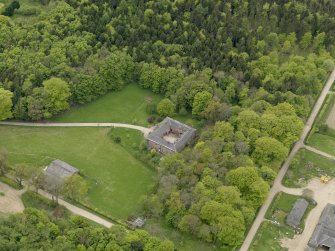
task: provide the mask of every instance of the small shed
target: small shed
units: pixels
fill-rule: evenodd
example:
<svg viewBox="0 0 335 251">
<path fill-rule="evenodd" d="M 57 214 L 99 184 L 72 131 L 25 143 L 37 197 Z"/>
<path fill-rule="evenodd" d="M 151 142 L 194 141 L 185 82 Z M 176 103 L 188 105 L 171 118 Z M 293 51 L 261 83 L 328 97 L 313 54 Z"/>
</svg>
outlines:
<svg viewBox="0 0 335 251">
<path fill-rule="evenodd" d="M 138 217 L 136 219 L 128 223 L 133 227 L 136 228 L 142 228 L 144 226 L 145 222 L 142 218 Z"/>
<path fill-rule="evenodd" d="M 65 178 L 79 173 L 79 169 L 78 169 L 63 161 L 59 160 L 55 160 L 51 162 L 49 166 L 47 166 L 44 170 L 46 176 L 62 180 Z"/>
<path fill-rule="evenodd" d="M 297 228 L 308 206 L 308 202 L 304 199 L 298 199 L 295 203 L 291 211 L 287 217 L 286 220 L 286 224 L 294 228 Z"/>
</svg>

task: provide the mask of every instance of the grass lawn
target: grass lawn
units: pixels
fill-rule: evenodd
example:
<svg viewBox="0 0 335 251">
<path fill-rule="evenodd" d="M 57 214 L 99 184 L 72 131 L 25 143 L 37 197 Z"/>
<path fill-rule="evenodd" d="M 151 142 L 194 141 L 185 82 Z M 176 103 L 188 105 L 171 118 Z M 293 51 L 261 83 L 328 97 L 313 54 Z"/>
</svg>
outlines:
<svg viewBox="0 0 335 251">
<path fill-rule="evenodd" d="M 328 175 L 334 177 L 335 175 L 335 161 L 327 158 L 305 149 L 301 149 L 295 157 L 291 164 L 291 165 L 284 178 L 283 184 L 288 187 L 302 187 L 307 184 L 309 180 L 315 177 L 320 177 L 323 175 Z"/>
<path fill-rule="evenodd" d="M 293 238 L 294 234 L 294 229 L 284 223 L 287 216 L 291 210 L 296 200 L 301 197 L 287 194 L 281 192 L 276 196 L 268 210 L 265 216 L 266 220 L 262 224 L 257 233 L 250 249 L 250 251 L 265 251 L 272 250 L 277 251 L 288 250 L 280 246 L 281 239 L 285 238 Z M 304 222 L 310 210 L 314 207 L 310 202 L 309 205 L 299 226 L 299 227 L 304 228 Z M 279 222 L 279 225 L 274 224 L 270 221 L 273 220 Z"/>
<path fill-rule="evenodd" d="M 88 104 L 76 107 L 74 107 L 68 111 L 50 120 L 57 122 L 114 122 L 134 124 L 148 126 L 147 119 L 149 116 L 146 111 L 146 106 L 149 100 L 154 103 L 158 103 L 162 96 L 153 93 L 149 90 L 143 89 L 134 84 L 127 85 L 123 90 L 116 92 L 111 92 Z"/>
<path fill-rule="evenodd" d="M 55 159 L 61 159 L 80 169 L 89 185 L 89 192 L 87 198 L 81 202 L 85 205 L 107 216 L 125 219 L 141 207 L 142 198 L 151 192 L 155 183 L 155 172 L 146 167 L 143 163 L 134 158 L 125 148 L 120 145 L 115 143 L 108 135 L 109 128 L 38 128 L 20 127 L 0 126 L 0 148 L 4 148 L 7 151 L 9 164 L 24 163 L 36 167 L 43 167 Z M 134 144 L 139 144 L 141 139 L 135 131 L 128 130 L 124 132 L 129 136 L 129 143 L 132 138 Z"/>
<path fill-rule="evenodd" d="M 308 143 L 312 146 L 320 150 L 335 156 L 335 138 L 334 136 L 318 133 L 314 133 L 314 134 L 310 136 Z"/>
</svg>

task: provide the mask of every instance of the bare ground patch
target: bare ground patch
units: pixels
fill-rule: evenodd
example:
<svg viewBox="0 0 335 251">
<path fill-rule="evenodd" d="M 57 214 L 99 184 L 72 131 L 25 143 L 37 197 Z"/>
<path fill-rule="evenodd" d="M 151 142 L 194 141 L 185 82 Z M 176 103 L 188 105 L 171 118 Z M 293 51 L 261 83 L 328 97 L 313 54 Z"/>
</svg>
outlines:
<svg viewBox="0 0 335 251">
<path fill-rule="evenodd" d="M 14 213 L 21 212 L 25 209 L 20 197 L 22 192 L 23 191 L 19 191 L 12 188 L 7 185 L 0 182 L 0 191 L 2 195 L 0 197 L 0 214 Z"/>
</svg>

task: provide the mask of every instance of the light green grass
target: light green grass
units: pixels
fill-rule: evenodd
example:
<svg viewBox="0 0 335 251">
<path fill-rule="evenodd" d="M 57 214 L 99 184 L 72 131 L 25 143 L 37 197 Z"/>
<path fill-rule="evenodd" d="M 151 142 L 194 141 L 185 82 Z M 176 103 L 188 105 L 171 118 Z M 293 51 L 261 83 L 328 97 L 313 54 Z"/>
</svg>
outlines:
<svg viewBox="0 0 335 251">
<path fill-rule="evenodd" d="M 288 250 L 285 248 L 281 247 L 280 243 L 281 239 L 286 238 L 293 238 L 294 234 L 294 229 L 291 227 L 285 224 L 285 221 L 287 216 L 291 210 L 296 200 L 301 197 L 297 196 L 288 194 L 280 192 L 282 193 L 277 194 L 267 212 L 265 216 L 266 220 L 262 224 L 257 233 L 253 241 L 250 251 L 265 251 L 272 250 L 277 251 Z M 305 220 L 310 211 L 314 206 L 310 202 L 307 209 L 299 226 L 303 229 L 304 227 Z M 274 224 L 269 221 L 274 220 L 279 221 L 279 225 Z"/>
<path fill-rule="evenodd" d="M 142 198 L 150 193 L 155 183 L 155 173 L 135 158 L 120 145 L 116 144 L 107 135 L 109 128 L 36 128 L 0 126 L 0 148 L 4 148 L 8 153 L 8 160 L 10 165 L 18 163 L 25 163 L 37 167 L 43 167 L 55 159 L 61 159 L 80 169 L 89 185 L 89 193 L 86 199 L 82 203 L 108 216 L 114 217 L 122 219 L 126 219 L 128 215 L 133 213 L 140 208 Z M 139 144 L 138 138 L 134 137 L 134 144 Z"/>
<path fill-rule="evenodd" d="M 158 103 L 162 96 L 154 94 L 149 90 L 141 89 L 138 85 L 130 84 L 122 90 L 118 92 L 111 92 L 88 104 L 72 108 L 72 109 L 65 113 L 52 119 L 55 122 L 113 122 L 134 124 L 148 126 L 147 119 L 150 115 L 146 113 L 147 100 L 151 98 L 153 103 Z"/>
<path fill-rule="evenodd" d="M 284 178 L 284 185 L 288 187 L 302 187 L 308 183 L 311 179 L 316 177 L 320 177 L 324 175 L 328 175 L 334 177 L 335 175 L 335 161 L 327 158 L 305 149 L 301 149 L 297 154 L 291 164 L 289 169 L 286 174 Z"/>
<path fill-rule="evenodd" d="M 309 144 L 314 147 L 320 150 L 335 156 L 335 137 L 334 137 L 327 135 L 318 133 L 314 133 L 310 138 L 309 140 Z"/>
</svg>

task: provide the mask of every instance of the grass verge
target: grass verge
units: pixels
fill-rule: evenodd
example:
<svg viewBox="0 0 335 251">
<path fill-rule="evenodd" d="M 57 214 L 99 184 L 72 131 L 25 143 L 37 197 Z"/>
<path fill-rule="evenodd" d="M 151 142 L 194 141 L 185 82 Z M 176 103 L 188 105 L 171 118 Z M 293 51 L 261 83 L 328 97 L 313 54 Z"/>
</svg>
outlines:
<svg viewBox="0 0 335 251">
<path fill-rule="evenodd" d="M 334 177 L 335 175 L 335 168 L 334 170 L 335 161 L 322 156 L 313 152 L 309 151 L 305 149 L 301 149 L 297 154 L 291 164 L 283 180 L 283 184 L 288 187 L 302 187 L 306 185 L 311 179 L 316 177 L 320 177 L 324 175 L 328 175 Z"/>
<path fill-rule="evenodd" d="M 21 186 L 17 183 L 11 179 L 7 177 L 3 176 L 0 176 L 0 181 L 17 190 L 20 190 L 24 187 L 22 186 Z"/>
<path fill-rule="evenodd" d="M 291 210 L 296 200 L 302 197 L 280 192 L 276 195 L 265 216 L 265 220 L 262 224 L 257 233 L 253 241 L 250 251 L 265 251 L 272 250 L 277 251 L 288 250 L 280 246 L 282 238 L 293 238 L 294 234 L 294 229 L 286 224 L 285 221 L 287 216 Z M 311 202 L 308 207 L 299 226 L 302 230 L 304 228 L 305 220 L 310 211 L 314 206 Z M 276 221 L 279 222 L 279 225 L 272 223 L 272 221 Z M 310 200 L 307 197 L 306 200 Z"/>
</svg>

